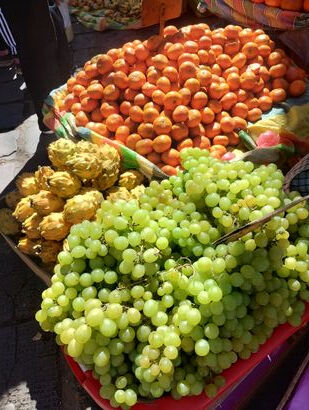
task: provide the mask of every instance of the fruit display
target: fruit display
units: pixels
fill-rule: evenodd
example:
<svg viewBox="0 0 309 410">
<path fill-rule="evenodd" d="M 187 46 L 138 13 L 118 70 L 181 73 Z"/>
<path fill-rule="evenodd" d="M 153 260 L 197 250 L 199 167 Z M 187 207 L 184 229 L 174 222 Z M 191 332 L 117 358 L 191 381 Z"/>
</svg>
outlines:
<svg viewBox="0 0 309 410">
<path fill-rule="evenodd" d="M 104 9 L 104 14 L 107 18 L 124 23 L 132 19 L 139 19 L 141 16 L 142 0 L 70 0 L 69 3 L 72 7 L 81 9 L 86 12 L 89 12 L 97 10 Z"/>
<path fill-rule="evenodd" d="M 248 359 L 270 337 L 277 325 L 289 322 L 292 326 L 300 325 L 305 303 L 309 301 L 309 261 L 308 257 L 309 235 L 309 216 L 308 205 L 302 201 L 236 240 L 227 243 L 215 244 L 217 240 L 233 230 L 273 212 L 301 196 L 296 191 L 286 195 L 282 189 L 284 177 L 275 164 L 255 166 L 250 162 L 224 162 L 214 158 L 208 150 L 189 148 L 180 152 L 183 170 L 161 182 L 152 181 L 140 196 L 139 200 L 129 199 L 103 200 L 93 221 L 86 220 L 71 227 L 65 248 L 58 255 L 51 286 L 42 293 L 41 308 L 35 316 L 43 330 L 55 333 L 57 342 L 67 354 L 91 371 L 101 384 L 100 395 L 114 407 L 129 408 L 140 400 L 155 400 L 167 394 L 178 400 L 185 396 L 204 395 L 214 397 L 226 380 L 219 374 L 240 359 Z"/>
<path fill-rule="evenodd" d="M 40 257 L 41 261 L 46 264 L 53 264 L 63 246 L 63 242 L 67 236 L 72 225 L 87 220 L 93 219 L 104 197 L 113 196 L 114 200 L 124 197 L 117 190 L 126 190 L 126 199 L 137 198 L 143 193 L 145 178 L 143 174 L 137 170 L 122 170 L 119 153 L 115 148 L 107 144 L 99 146 L 87 141 L 74 142 L 63 138 L 51 143 L 48 147 L 48 155 L 52 165 L 40 167 L 33 173 L 22 173 L 16 180 L 17 191 L 8 193 L 4 199 L 8 208 L 0 209 L 0 229 L 4 234 L 18 237 L 18 247 L 23 253 Z"/>
<path fill-rule="evenodd" d="M 302 11 L 309 12 L 309 4 L 308 0 L 249 0 L 254 3 L 264 4 L 271 7 L 276 7 L 285 10 L 300 12 Z"/>
<path fill-rule="evenodd" d="M 127 43 L 121 48 L 109 50 L 106 54 L 97 55 L 87 62 L 81 70 L 67 81 L 67 94 L 60 96 L 57 102 L 59 110 L 69 112 L 75 117 L 76 126 L 83 126 L 125 145 L 153 162 L 166 173 L 175 175 L 180 165 L 180 151 L 185 148 L 196 147 L 209 150 L 213 157 L 221 158 L 229 148 L 239 144 L 238 130 L 247 128 L 247 123 L 259 120 L 263 112 L 270 110 L 275 104 L 285 101 L 290 96 L 296 97 L 302 95 L 306 90 L 305 72 L 296 66 L 283 50 L 275 47 L 274 43 L 262 29 L 255 30 L 232 25 L 211 30 L 207 24 L 203 23 L 178 29 L 172 25 L 164 28 L 164 37 L 154 36 L 145 41 L 136 40 Z"/>
</svg>

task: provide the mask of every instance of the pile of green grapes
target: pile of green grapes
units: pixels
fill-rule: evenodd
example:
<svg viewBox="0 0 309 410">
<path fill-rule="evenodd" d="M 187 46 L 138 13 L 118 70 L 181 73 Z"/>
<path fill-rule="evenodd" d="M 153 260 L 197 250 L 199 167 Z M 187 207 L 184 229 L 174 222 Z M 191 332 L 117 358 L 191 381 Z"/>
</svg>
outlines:
<svg viewBox="0 0 309 410">
<path fill-rule="evenodd" d="M 212 245 L 218 238 L 236 228 L 265 215 L 299 197 L 298 193 L 284 194 L 282 190 L 283 176 L 274 164 L 256 167 L 250 162 L 225 163 L 210 157 L 207 151 L 193 148 L 181 152 L 183 171 L 161 182 L 152 181 L 139 201 L 104 201 L 97 212 L 96 221 L 86 221 L 72 227 L 67 240 L 67 249 L 59 253 L 51 287 L 42 292 L 43 301 L 36 317 L 43 330 L 56 332 L 57 343 L 64 346 L 65 352 L 90 369 L 101 384 L 100 394 L 114 407 L 121 406 L 124 410 L 134 405 L 139 398 L 156 399 L 167 393 L 178 399 L 184 396 L 205 394 L 212 398 L 225 381 L 220 372 L 228 368 L 240 358 L 247 359 L 270 337 L 277 326 L 287 322 L 294 326 L 299 325 L 309 296 L 309 212 L 304 202 L 275 217 L 261 228 L 227 244 Z"/>
</svg>

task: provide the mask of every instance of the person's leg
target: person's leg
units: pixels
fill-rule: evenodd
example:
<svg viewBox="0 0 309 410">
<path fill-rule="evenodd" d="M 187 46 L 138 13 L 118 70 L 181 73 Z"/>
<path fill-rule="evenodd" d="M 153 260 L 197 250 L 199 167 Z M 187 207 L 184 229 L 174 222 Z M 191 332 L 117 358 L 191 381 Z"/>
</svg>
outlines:
<svg viewBox="0 0 309 410">
<path fill-rule="evenodd" d="M 71 72 L 63 73 L 60 68 L 62 64 L 58 57 L 58 39 L 55 26 L 50 14 L 48 0 L 29 0 L 25 1 L 17 0 L 0 0 L 0 5 L 10 25 L 17 44 L 17 50 L 20 58 L 21 66 L 26 84 L 34 102 L 36 112 L 39 118 L 39 125 L 41 130 L 45 130 L 41 111 L 44 100 L 50 91 L 64 83 L 69 76 Z"/>
<path fill-rule="evenodd" d="M 15 56 L 17 54 L 16 47 L 16 43 L 9 26 L 2 12 L 1 7 L 0 9 L 0 34 L 2 39 L 2 43 L 3 45 L 3 40 L 9 49 L 11 53 L 12 56 Z"/>
</svg>

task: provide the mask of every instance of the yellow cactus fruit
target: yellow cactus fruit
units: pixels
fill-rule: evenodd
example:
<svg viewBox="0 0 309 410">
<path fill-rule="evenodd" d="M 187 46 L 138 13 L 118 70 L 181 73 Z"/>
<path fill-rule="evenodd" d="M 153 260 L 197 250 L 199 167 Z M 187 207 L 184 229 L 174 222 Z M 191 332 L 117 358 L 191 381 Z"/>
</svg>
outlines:
<svg viewBox="0 0 309 410">
<path fill-rule="evenodd" d="M 76 175 L 82 180 L 90 180 L 96 178 L 102 171 L 102 162 L 99 156 L 95 154 L 91 153 L 76 153 L 68 160 L 66 164 L 72 172 Z"/>
<path fill-rule="evenodd" d="M 64 239 L 68 235 L 70 228 L 70 224 L 65 221 L 64 217 L 62 212 L 52 212 L 52 213 L 44 217 L 39 225 L 39 230 L 42 237 L 47 240 L 51 240 L 60 241 Z"/>
<path fill-rule="evenodd" d="M 63 207 L 64 207 L 64 203 L 63 199 L 60 198 L 54 194 L 48 191 L 42 190 L 37 194 L 33 196 L 32 201 L 32 205 L 34 209 L 39 215 L 44 216 L 49 214 L 52 212 L 57 212 L 62 211 Z"/>
<path fill-rule="evenodd" d="M 131 196 L 133 199 L 137 199 L 138 200 L 144 192 L 145 190 L 145 186 L 143 185 L 139 185 L 137 186 L 133 189 L 130 192 Z"/>
<path fill-rule="evenodd" d="M 64 166 L 69 159 L 74 153 L 76 148 L 76 144 L 72 141 L 68 139 L 62 138 L 59 139 L 49 144 L 48 149 L 48 156 L 53 165 L 58 168 Z"/>
<path fill-rule="evenodd" d="M 127 188 L 129 191 L 142 184 L 144 180 L 144 175 L 140 172 L 136 170 L 130 170 L 123 173 L 119 176 L 118 184 L 119 186 Z"/>
<path fill-rule="evenodd" d="M 35 194 L 39 192 L 39 186 L 35 177 L 33 173 L 23 173 L 17 177 L 16 184 L 17 187 L 20 193 L 23 197 L 25 197 L 29 195 Z"/>
<path fill-rule="evenodd" d="M 20 239 L 17 246 L 20 251 L 25 254 L 30 255 L 35 255 L 37 251 L 37 248 L 40 242 L 38 240 L 34 240 L 27 237 L 22 237 L 24 238 L 20 238 Z"/>
<path fill-rule="evenodd" d="M 35 173 L 35 177 L 41 190 L 49 190 L 48 180 L 54 173 L 55 172 L 51 167 L 47 166 L 40 166 L 36 172 Z"/>
<path fill-rule="evenodd" d="M 87 153 L 99 155 L 100 151 L 99 146 L 95 144 L 88 141 L 82 140 L 83 141 L 79 141 L 76 145 L 76 153 Z"/>
<path fill-rule="evenodd" d="M 49 188 L 51 192 L 60 197 L 65 198 L 69 198 L 77 194 L 81 187 L 81 182 L 78 177 L 73 174 L 66 171 L 58 171 L 53 173 L 53 174 L 48 180 Z"/>
<path fill-rule="evenodd" d="M 37 254 L 41 259 L 44 264 L 48 264 L 57 262 L 57 257 L 58 253 L 62 250 L 62 242 L 53 241 L 51 240 L 46 240 L 48 241 L 43 240 L 40 245 L 40 248 L 38 253 Z"/>
<path fill-rule="evenodd" d="M 94 218 L 96 211 L 100 206 L 94 198 L 94 197 L 87 193 L 82 195 L 77 195 L 67 201 L 64 207 L 64 217 L 67 222 L 71 224 L 76 224 L 81 222 L 84 220 L 90 220 Z"/>
<path fill-rule="evenodd" d="M 25 220 L 22 224 L 22 232 L 28 237 L 32 239 L 38 239 L 40 238 L 39 225 L 42 221 L 42 217 L 36 213 L 33 213 L 32 215 Z"/>
<path fill-rule="evenodd" d="M 34 196 L 35 195 L 31 195 L 21 199 L 18 203 L 13 213 L 13 215 L 19 222 L 23 222 L 35 212 L 32 206 L 32 200 Z"/>
<path fill-rule="evenodd" d="M 116 201 L 120 199 L 126 200 L 127 201 L 131 199 L 132 199 L 129 191 L 124 187 L 112 187 L 106 191 L 106 199 L 112 201 Z"/>
</svg>

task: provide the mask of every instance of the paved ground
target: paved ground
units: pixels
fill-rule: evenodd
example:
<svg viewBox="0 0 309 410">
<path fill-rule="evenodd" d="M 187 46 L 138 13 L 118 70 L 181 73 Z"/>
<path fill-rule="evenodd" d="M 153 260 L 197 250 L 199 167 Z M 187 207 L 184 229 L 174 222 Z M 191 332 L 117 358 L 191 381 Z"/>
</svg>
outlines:
<svg viewBox="0 0 309 410">
<path fill-rule="evenodd" d="M 0 410 L 74 410 L 97 409 L 97 407 L 80 388 L 64 362 L 53 340 L 53 336 L 46 334 L 41 335 L 33 317 L 40 304 L 40 295 L 45 286 L 40 281 L 6 245 L 0 238 L 0 392 Z M 23 79 L 12 70 L 0 69 L 0 193 L 22 168 L 32 170 L 46 160 L 46 145 L 53 137 L 40 136 L 31 102 L 24 89 Z M 74 62 L 76 67 L 82 65 L 89 57 L 113 47 L 118 47 L 124 42 L 137 38 L 143 39 L 157 31 L 156 27 L 137 31 L 121 32 L 113 31 L 102 33 L 93 33 L 74 23 L 75 38 L 72 45 L 74 53 Z M 246 409 L 274 409 L 275 405 L 265 405 L 272 394 L 264 390 L 259 396 L 246 403 Z M 180 26 L 195 20 L 191 15 L 176 21 Z M 289 380 L 280 379 L 284 390 Z M 280 395 L 275 399 L 271 403 L 278 402 Z M 294 364 L 298 362 L 294 356 Z"/>
</svg>

